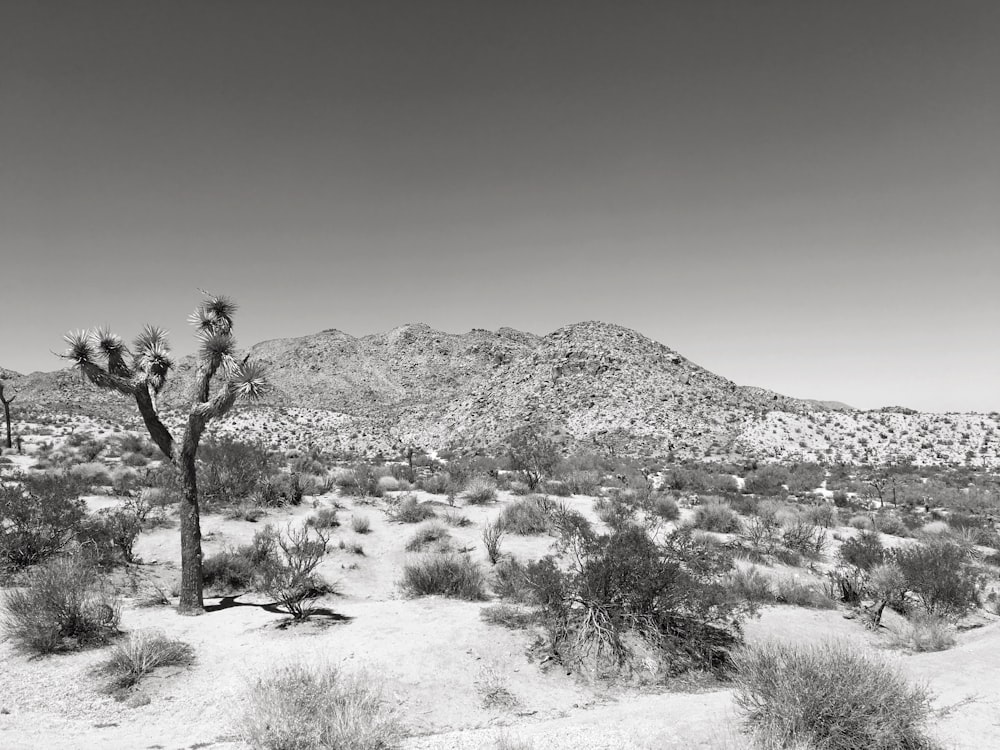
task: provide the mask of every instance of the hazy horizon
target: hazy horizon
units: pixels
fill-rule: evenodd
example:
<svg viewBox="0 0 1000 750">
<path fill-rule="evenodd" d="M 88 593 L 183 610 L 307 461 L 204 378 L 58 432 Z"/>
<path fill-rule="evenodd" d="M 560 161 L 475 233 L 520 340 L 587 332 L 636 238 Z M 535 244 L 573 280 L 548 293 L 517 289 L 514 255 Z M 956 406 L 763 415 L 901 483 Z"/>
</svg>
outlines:
<svg viewBox="0 0 1000 750">
<path fill-rule="evenodd" d="M 932 412 L 1000 410 L 1000 295 L 1000 4 L 983 0 L 816 3 L 468 2 L 273 3 L 241 0 L 74 4 L 9 0 L 0 6 L 0 91 L 6 106 L 0 125 L 1 366 L 21 372 L 57 369 L 66 331 L 108 323 L 128 339 L 147 321 L 168 328 L 177 354 L 193 351 L 186 319 L 204 289 L 231 295 L 242 305 L 235 330 L 242 345 L 336 328 L 359 337 L 416 321 L 450 333 L 507 326 L 541 335 L 585 319 L 630 327 L 727 379 L 797 397 L 841 401 L 862 409 L 896 404 Z"/>
</svg>

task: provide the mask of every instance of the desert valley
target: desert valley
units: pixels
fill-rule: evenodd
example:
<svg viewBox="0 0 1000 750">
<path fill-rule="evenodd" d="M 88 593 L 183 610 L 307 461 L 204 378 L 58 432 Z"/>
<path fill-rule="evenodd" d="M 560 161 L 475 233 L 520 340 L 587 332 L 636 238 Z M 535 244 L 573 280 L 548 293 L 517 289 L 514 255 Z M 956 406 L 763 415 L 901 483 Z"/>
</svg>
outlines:
<svg viewBox="0 0 1000 750">
<path fill-rule="evenodd" d="M 161 384 L 151 375 L 148 337 L 129 348 L 106 330 L 68 340 L 76 366 L 48 373 L 1 373 L 11 409 L 12 447 L 3 451 L 0 550 L 5 567 L 0 730 L 3 748 L 615 748 L 974 748 L 1000 743 L 996 670 L 1000 651 L 997 414 L 923 414 L 900 406 L 870 412 L 738 386 L 633 331 L 604 323 L 580 323 L 541 337 L 508 329 L 453 335 L 417 323 L 358 339 L 331 329 L 309 337 L 262 342 L 240 353 L 206 336 L 199 354 L 180 360 Z M 207 425 L 197 454 L 203 610 L 180 613 L 184 484 L 128 395 L 97 386 L 115 372 L 155 396 L 152 409 L 177 441 L 198 408 L 235 388 L 250 362 L 261 388 Z"/>
</svg>

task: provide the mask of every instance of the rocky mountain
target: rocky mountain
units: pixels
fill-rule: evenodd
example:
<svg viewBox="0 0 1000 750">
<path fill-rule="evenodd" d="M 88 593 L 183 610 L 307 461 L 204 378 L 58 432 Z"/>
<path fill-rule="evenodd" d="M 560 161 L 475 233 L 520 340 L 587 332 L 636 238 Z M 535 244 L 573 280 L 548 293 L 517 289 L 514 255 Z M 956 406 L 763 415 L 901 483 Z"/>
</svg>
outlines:
<svg viewBox="0 0 1000 750">
<path fill-rule="evenodd" d="M 696 456 L 735 454 L 785 460 L 881 460 L 902 454 L 925 457 L 928 462 L 993 461 L 996 420 L 991 416 L 945 427 L 931 419 L 954 448 L 943 451 L 919 415 L 859 413 L 840 403 L 791 398 L 759 388 L 740 386 L 695 364 L 669 348 L 625 327 L 584 321 L 541 336 L 505 328 L 450 335 L 416 322 L 383 333 L 357 337 L 332 329 L 308 336 L 260 342 L 249 349 L 250 357 L 266 365 L 272 387 L 264 404 L 236 411 L 219 429 L 287 445 L 314 446 L 361 453 L 392 452 L 409 445 L 431 449 L 493 446 L 518 427 L 535 421 L 568 443 L 632 454 Z M 12 377 L 23 406 L 135 420 L 134 405 L 85 383 L 71 370 Z M 165 408 L 182 408 L 193 377 L 194 360 L 182 360 L 160 400 Z"/>
</svg>

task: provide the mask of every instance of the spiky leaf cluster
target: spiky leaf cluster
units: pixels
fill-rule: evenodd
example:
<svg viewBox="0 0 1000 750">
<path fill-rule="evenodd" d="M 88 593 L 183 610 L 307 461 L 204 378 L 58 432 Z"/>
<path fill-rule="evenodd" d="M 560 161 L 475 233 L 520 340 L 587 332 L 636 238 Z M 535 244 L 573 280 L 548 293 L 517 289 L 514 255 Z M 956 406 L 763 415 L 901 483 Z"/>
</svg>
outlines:
<svg viewBox="0 0 1000 750">
<path fill-rule="evenodd" d="M 131 349 L 125 345 L 121 337 L 113 333 L 106 325 L 92 330 L 81 330 L 67 334 L 64 339 L 69 346 L 63 356 L 86 372 L 95 368 L 103 368 L 107 374 L 119 380 L 118 387 L 147 385 L 153 393 L 159 393 L 165 384 L 168 375 L 174 364 L 164 330 L 147 325 L 135 340 Z"/>
</svg>

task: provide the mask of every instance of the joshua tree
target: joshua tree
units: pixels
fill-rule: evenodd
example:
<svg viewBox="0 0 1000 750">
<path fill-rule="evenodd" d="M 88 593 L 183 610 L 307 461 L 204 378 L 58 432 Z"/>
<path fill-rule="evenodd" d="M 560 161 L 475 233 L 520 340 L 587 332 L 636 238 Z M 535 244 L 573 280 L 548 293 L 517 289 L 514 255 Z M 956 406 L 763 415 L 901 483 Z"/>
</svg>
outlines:
<svg viewBox="0 0 1000 750">
<path fill-rule="evenodd" d="M 237 400 L 257 400 L 266 388 L 264 370 L 259 364 L 235 358 L 236 343 L 232 333 L 235 303 L 227 297 L 209 295 L 188 320 L 195 326 L 200 344 L 196 374 L 190 398 L 190 407 L 180 446 L 162 421 L 155 400 L 164 386 L 173 364 L 164 330 L 147 325 L 135 340 L 130 351 L 120 337 L 105 328 L 71 333 L 65 337 L 69 347 L 64 355 L 95 385 L 134 398 L 150 436 L 170 463 L 177 467 L 182 483 L 181 528 L 182 573 L 179 612 L 183 614 L 200 614 L 203 610 L 201 536 L 195 459 L 201 437 L 209 421 L 227 413 Z"/>
<path fill-rule="evenodd" d="M 0 380 L 0 402 L 2 402 L 4 413 L 6 429 L 5 447 L 9 449 L 12 445 L 11 421 L 10 412 L 10 403 L 16 398 L 15 394 L 6 399 L 4 391 L 5 384 Z"/>
</svg>

